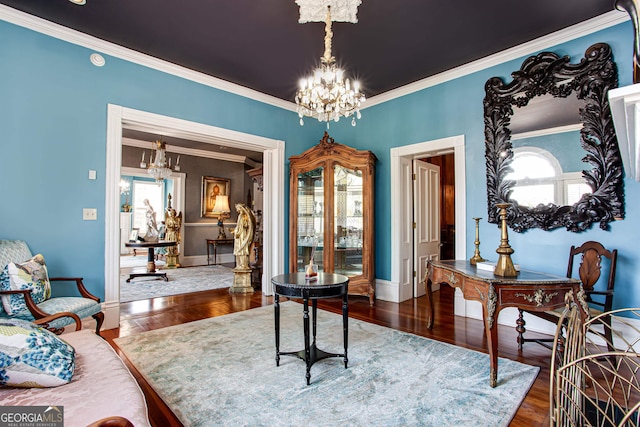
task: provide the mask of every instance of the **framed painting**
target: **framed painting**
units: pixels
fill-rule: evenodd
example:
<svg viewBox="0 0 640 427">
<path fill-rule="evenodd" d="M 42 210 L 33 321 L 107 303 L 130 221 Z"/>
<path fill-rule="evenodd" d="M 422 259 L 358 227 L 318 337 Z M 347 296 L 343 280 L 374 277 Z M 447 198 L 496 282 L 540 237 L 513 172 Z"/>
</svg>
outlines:
<svg viewBox="0 0 640 427">
<path fill-rule="evenodd" d="M 217 196 L 229 196 L 230 192 L 230 180 L 228 179 L 205 176 L 202 176 L 202 183 L 201 206 L 201 217 L 216 218 L 219 216 L 213 213 L 213 210 Z"/>
</svg>

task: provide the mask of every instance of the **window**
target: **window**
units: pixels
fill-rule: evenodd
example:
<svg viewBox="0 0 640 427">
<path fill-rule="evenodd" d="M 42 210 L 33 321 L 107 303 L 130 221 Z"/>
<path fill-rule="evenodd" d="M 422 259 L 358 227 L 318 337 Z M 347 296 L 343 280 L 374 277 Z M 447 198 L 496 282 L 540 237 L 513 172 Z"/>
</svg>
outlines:
<svg viewBox="0 0 640 427">
<path fill-rule="evenodd" d="M 148 199 L 151 206 L 156 214 L 156 221 L 159 226 L 163 219 L 164 205 L 164 186 L 151 181 L 142 181 L 133 179 L 133 228 L 138 228 L 141 236 L 145 234 L 147 230 L 146 217 L 146 207 L 143 200 Z"/>
<path fill-rule="evenodd" d="M 585 182 L 580 172 L 563 173 L 559 161 L 549 152 L 543 149 L 527 146 L 512 149 L 514 154 L 512 165 L 513 172 L 506 175 L 505 179 L 516 181 L 511 194 L 511 199 L 516 200 L 520 206 L 535 207 L 541 204 L 553 203 L 560 206 L 576 204 L 584 193 L 591 193 L 591 189 Z"/>
<path fill-rule="evenodd" d="M 521 206 L 535 207 L 540 204 L 557 203 L 560 191 L 557 187 L 557 178 L 562 175 L 562 171 L 558 161 L 552 154 L 545 150 L 533 147 L 522 147 L 513 149 L 514 157 L 511 165 L 513 171 L 505 176 L 505 179 L 515 181 L 516 183 L 511 194 L 511 198 L 518 201 Z"/>
</svg>

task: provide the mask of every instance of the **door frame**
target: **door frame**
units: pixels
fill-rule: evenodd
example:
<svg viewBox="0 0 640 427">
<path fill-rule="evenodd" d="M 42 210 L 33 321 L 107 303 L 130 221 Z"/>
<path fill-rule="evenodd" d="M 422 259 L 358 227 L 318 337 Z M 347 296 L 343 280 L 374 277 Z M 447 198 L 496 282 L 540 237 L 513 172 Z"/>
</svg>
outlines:
<svg viewBox="0 0 640 427">
<path fill-rule="evenodd" d="M 466 171 L 465 142 L 464 134 L 390 149 L 391 159 L 391 188 L 400 188 L 401 191 L 391 191 L 391 295 L 385 295 L 385 299 L 397 302 L 405 301 L 413 297 L 413 268 L 407 268 L 407 254 L 403 253 L 402 247 L 407 245 L 403 242 L 409 239 L 413 242 L 412 217 L 412 209 L 406 209 L 411 200 L 406 200 L 406 195 L 412 191 L 413 183 L 411 176 L 403 172 L 403 165 L 417 158 L 422 158 L 454 152 L 455 198 L 455 259 L 466 259 Z M 455 309 L 457 315 L 459 310 L 458 298 L 456 298 Z M 412 267 L 413 261 L 412 252 L 408 256 Z"/>
<path fill-rule="evenodd" d="M 119 251 L 119 220 L 120 202 L 119 183 L 122 158 L 122 129 L 133 126 L 137 129 L 162 132 L 163 135 L 172 136 L 218 145 L 234 146 L 238 148 L 263 152 L 263 184 L 264 188 L 263 225 L 263 264 L 262 291 L 264 295 L 273 295 L 273 290 L 269 278 L 284 270 L 284 222 L 280 220 L 284 215 L 284 198 L 285 176 L 284 141 L 272 139 L 176 118 L 124 107 L 108 103 L 106 137 L 105 210 L 105 301 L 102 305 L 105 313 L 104 330 L 119 327 Z"/>
</svg>

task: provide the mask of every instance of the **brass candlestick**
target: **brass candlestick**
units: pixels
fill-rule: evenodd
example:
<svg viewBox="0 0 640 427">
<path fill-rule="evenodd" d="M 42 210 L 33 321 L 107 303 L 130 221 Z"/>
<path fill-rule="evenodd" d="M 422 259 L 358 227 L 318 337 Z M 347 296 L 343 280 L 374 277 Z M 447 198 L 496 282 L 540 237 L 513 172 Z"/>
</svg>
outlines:
<svg viewBox="0 0 640 427">
<path fill-rule="evenodd" d="M 501 229 L 501 241 L 500 246 L 495 250 L 499 255 L 498 261 L 494 271 L 494 275 L 505 277 L 516 277 L 518 273 L 514 266 L 510 256 L 514 251 L 510 246 L 508 240 L 506 217 L 507 215 L 507 208 L 511 205 L 508 203 L 500 203 L 495 206 L 500 209 Z"/>
<path fill-rule="evenodd" d="M 483 218 L 473 218 L 475 221 L 475 242 L 474 240 L 475 247 L 474 254 L 470 261 L 471 265 L 476 265 L 477 262 L 481 262 L 485 261 L 485 259 L 481 257 L 479 247 L 480 242 L 479 239 L 479 221 Z"/>
</svg>

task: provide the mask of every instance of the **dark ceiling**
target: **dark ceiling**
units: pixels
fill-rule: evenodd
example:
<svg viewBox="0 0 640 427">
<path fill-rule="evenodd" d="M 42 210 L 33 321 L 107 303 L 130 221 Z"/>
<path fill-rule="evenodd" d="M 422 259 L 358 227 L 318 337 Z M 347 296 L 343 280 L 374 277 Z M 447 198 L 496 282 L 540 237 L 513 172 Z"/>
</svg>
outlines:
<svg viewBox="0 0 640 427">
<path fill-rule="evenodd" d="M 134 50 L 292 102 L 299 79 L 311 71 L 323 53 L 324 23 L 298 24 L 299 10 L 294 0 L 87 0 L 83 7 L 66 0 L 0 0 L 2 4 Z M 365 94 L 371 97 L 523 43 L 613 10 L 613 0 L 483 0 L 434 1 L 418 0 L 363 0 L 358 9 L 358 24 L 334 23 L 333 54 L 350 75 L 360 80 Z"/>
</svg>

